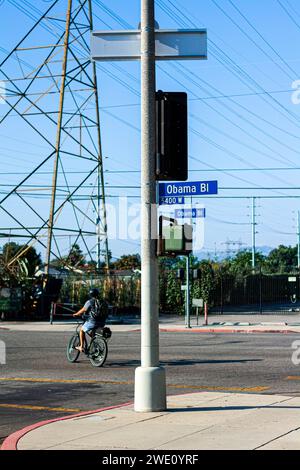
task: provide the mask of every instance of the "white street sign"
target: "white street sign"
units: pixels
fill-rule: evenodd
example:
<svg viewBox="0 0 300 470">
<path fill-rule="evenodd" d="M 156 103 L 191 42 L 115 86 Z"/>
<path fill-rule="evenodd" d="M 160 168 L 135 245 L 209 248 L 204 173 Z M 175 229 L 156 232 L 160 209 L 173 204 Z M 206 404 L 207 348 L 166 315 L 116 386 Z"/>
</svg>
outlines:
<svg viewBox="0 0 300 470">
<path fill-rule="evenodd" d="M 194 59 L 207 59 L 207 33 L 206 29 L 183 30 L 163 30 L 157 29 L 155 32 L 155 60 Z M 123 30 L 119 31 L 93 31 L 91 35 L 91 58 L 98 61 L 113 60 L 136 60 L 140 59 L 141 51 L 140 30 Z"/>
<path fill-rule="evenodd" d="M 203 308 L 204 304 L 204 303 L 203 299 L 201 299 L 193 298 L 192 301 L 192 306 L 194 307 Z"/>
</svg>

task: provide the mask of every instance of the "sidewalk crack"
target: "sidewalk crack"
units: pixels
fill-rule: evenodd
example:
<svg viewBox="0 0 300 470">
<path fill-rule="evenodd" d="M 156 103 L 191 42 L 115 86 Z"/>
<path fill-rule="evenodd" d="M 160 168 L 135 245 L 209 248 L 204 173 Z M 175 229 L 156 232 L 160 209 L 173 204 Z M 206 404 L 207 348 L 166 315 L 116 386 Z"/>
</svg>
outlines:
<svg viewBox="0 0 300 470">
<path fill-rule="evenodd" d="M 173 442 L 175 442 L 184 438 L 186 438 L 202 432 L 212 428 L 216 426 L 214 425 L 212 425 L 205 428 L 198 429 L 197 431 L 190 433 L 188 433 L 183 436 L 181 436 L 165 442 L 159 446 L 155 447 L 154 450 L 159 449 L 160 449 L 162 445 L 164 446 Z"/>
<path fill-rule="evenodd" d="M 293 429 L 279 436 L 274 438 L 255 448 L 252 450 L 257 450 L 265 446 L 266 445 L 271 443 L 277 440 L 294 432 L 300 430 L 300 427 Z"/>
</svg>

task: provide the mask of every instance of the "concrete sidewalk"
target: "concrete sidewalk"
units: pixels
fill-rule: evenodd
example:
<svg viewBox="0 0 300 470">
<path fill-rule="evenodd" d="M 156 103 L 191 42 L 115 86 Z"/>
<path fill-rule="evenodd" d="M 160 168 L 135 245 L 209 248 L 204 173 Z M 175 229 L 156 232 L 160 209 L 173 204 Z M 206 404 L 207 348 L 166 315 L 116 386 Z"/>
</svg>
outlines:
<svg viewBox="0 0 300 470">
<path fill-rule="evenodd" d="M 203 325 L 203 319 L 199 320 L 199 325 L 193 317 L 191 320 L 191 328 L 186 328 L 184 317 L 177 317 L 170 319 L 160 319 L 159 327 L 161 332 L 221 333 L 300 333 L 300 320 L 299 316 L 279 317 L 271 316 L 255 317 L 227 316 L 209 317 L 208 325 Z M 74 332 L 76 325 L 74 322 L 56 322 L 52 325 L 48 322 L 0 322 L 0 332 L 10 331 L 53 332 Z M 140 322 L 136 319 L 128 319 L 127 323 L 113 324 L 107 324 L 113 332 L 117 332 L 140 331 Z"/>
<path fill-rule="evenodd" d="M 168 408 L 166 412 L 146 413 L 134 412 L 132 404 L 75 416 L 39 424 L 37 428 L 31 427 L 13 434 L 4 443 L 1 449 L 36 450 L 157 450 L 249 449 L 300 450 L 300 397 L 270 395 L 202 392 L 168 397 Z"/>
</svg>

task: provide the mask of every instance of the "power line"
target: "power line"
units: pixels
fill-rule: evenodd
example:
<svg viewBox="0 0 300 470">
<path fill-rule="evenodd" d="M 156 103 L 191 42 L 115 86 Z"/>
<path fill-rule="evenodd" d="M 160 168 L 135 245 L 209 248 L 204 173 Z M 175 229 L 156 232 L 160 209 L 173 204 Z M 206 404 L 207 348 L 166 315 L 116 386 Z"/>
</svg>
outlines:
<svg viewBox="0 0 300 470">
<path fill-rule="evenodd" d="M 289 13 L 288 9 L 284 6 L 280 0 L 277 0 L 277 2 L 281 7 L 290 19 L 296 26 L 299 30 L 300 28 L 300 27 L 299 23 L 295 20 L 294 16 Z M 292 8 L 294 12 L 298 15 L 292 6 L 289 3 L 290 8 Z"/>
<path fill-rule="evenodd" d="M 282 156 L 284 160 L 280 160 L 282 161 L 286 161 L 286 156 Z M 270 138 L 274 139 L 274 136 L 270 136 Z M 179 66 L 174 65 L 174 68 Z M 297 152 L 296 150 L 297 155 L 299 154 L 298 150 Z M 293 166 L 294 164 L 294 163 L 290 161 Z M 260 130 L 262 132 L 259 128 L 256 129 Z M 168 1 L 171 3 L 173 2 L 170 2 L 170 0 Z M 292 148 L 289 149 L 293 150 Z M 276 175 L 275 178 L 277 179 Z M 250 124 L 253 125 L 253 123 Z M 242 130 L 244 131 L 243 128 Z M 274 155 L 273 158 L 274 160 Z M 162 3 L 161 1 L 160 3 Z M 205 104 L 207 104 L 206 102 Z M 250 122 L 249 120 L 248 122 Z M 271 156 L 270 158 L 272 158 Z"/>
<path fill-rule="evenodd" d="M 244 70 L 237 64 L 221 49 L 210 39 L 208 39 L 210 45 L 216 49 L 216 53 L 212 50 L 212 54 L 216 59 L 219 62 L 231 73 L 236 76 L 249 88 L 253 90 L 250 84 L 255 84 L 253 85 L 262 91 L 266 92 L 266 90 Z M 270 106 L 287 119 L 291 122 L 298 127 L 300 127 L 299 122 L 298 116 L 290 111 L 277 100 L 269 94 L 265 93 L 271 101 L 265 100 L 264 94 L 257 95 L 262 99 Z M 190 20 L 189 20 L 192 25 L 198 27 Z M 162 4 L 164 0 L 157 0 Z M 174 5 L 170 0 L 166 0 L 173 5 Z M 276 107 L 271 103 L 274 103 L 278 106 Z M 286 114 L 282 114 L 284 110 Z M 187 9 L 182 6 L 182 9 Z M 293 119 L 292 121 L 290 118 L 291 116 Z M 247 82 L 244 82 L 246 78 Z"/>
<path fill-rule="evenodd" d="M 246 22 L 256 33 L 263 41 L 275 54 L 289 69 L 294 75 L 294 77 L 298 75 L 297 74 L 290 66 L 285 60 L 275 49 L 254 26 L 246 17 L 241 11 L 233 2 L 232 0 L 228 0 L 229 2 L 233 7 L 240 15 Z M 216 0 L 213 0 L 213 3 L 216 4 Z M 271 61 L 275 64 L 276 64 L 273 60 Z M 279 4 L 281 2 L 278 0 Z M 268 57 L 269 55 L 265 53 Z"/>
</svg>

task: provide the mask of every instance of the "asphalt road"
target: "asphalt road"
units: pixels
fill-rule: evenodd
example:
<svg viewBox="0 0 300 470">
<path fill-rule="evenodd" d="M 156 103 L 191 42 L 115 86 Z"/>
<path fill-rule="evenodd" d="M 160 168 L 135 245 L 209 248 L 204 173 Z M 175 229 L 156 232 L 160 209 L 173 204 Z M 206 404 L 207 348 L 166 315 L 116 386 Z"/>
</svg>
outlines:
<svg viewBox="0 0 300 470">
<path fill-rule="evenodd" d="M 134 390 L 134 370 L 139 365 L 140 349 L 140 332 L 114 333 L 109 344 L 109 355 L 104 368 L 93 368 L 86 357 L 80 357 L 78 363 L 72 364 L 67 362 L 65 352 L 70 333 L 37 333 L 5 331 L 0 331 L 0 340 L 5 341 L 7 350 L 6 365 L 0 365 L 0 442 L 9 434 L 30 424 L 86 410 L 92 410 L 107 406 L 120 404 L 133 400 Z M 289 334 L 204 334 L 189 332 L 161 333 L 161 341 L 160 354 L 162 363 L 166 369 L 168 395 L 202 390 L 211 391 L 219 390 L 233 392 L 278 394 L 300 396 L 300 366 L 292 363 L 292 342 L 299 339 L 299 335 Z"/>
</svg>

